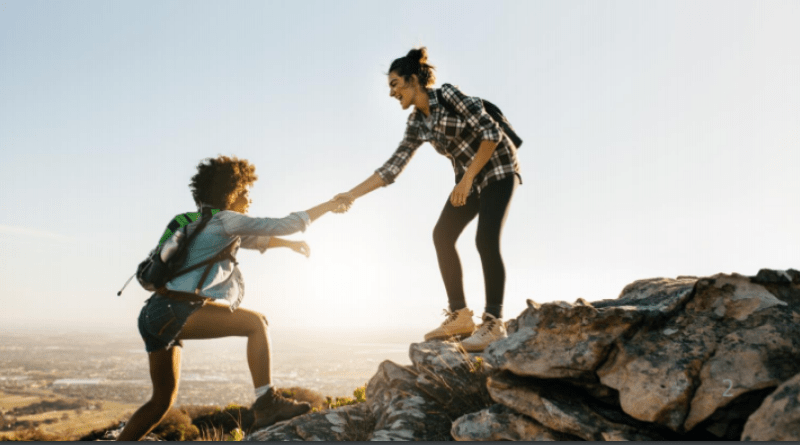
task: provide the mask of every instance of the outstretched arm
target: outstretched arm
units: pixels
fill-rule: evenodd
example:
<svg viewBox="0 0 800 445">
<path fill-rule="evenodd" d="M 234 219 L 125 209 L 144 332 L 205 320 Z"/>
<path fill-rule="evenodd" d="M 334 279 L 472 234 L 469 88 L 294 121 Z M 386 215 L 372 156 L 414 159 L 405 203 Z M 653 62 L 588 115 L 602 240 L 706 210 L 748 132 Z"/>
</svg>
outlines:
<svg viewBox="0 0 800 445">
<path fill-rule="evenodd" d="M 337 194 L 333 199 L 335 202 L 344 204 L 348 209 L 354 200 L 360 198 L 360 197 L 373 191 L 378 188 L 386 185 L 382 178 L 376 173 L 373 174 L 348 192 Z"/>
<path fill-rule="evenodd" d="M 281 247 L 287 247 L 295 251 L 308 257 L 310 254 L 310 249 L 305 241 L 298 241 L 288 240 L 276 237 L 271 237 L 268 243 L 267 248 Z"/>
<path fill-rule="evenodd" d="M 336 201 L 332 200 L 320 204 L 305 211 L 309 216 L 309 217 L 312 222 L 321 216 L 330 211 L 334 211 L 338 213 L 342 213 L 347 210 L 340 210 L 340 203 Z"/>
</svg>

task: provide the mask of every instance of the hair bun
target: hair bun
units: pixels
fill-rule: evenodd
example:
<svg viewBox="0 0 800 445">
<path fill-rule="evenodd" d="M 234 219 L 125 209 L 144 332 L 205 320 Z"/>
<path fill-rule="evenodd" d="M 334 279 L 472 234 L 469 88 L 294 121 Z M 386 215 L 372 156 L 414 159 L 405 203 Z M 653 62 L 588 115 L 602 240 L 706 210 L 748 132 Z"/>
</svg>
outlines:
<svg viewBox="0 0 800 445">
<path fill-rule="evenodd" d="M 426 46 L 410 50 L 405 56 L 395 59 L 390 66 L 389 73 L 395 73 L 399 76 L 403 77 L 406 81 L 410 80 L 411 76 L 416 75 L 420 85 L 426 88 L 432 86 L 435 80 L 434 67 L 428 63 L 428 55 Z"/>
<path fill-rule="evenodd" d="M 426 64 L 428 56 L 426 47 L 420 47 L 422 48 L 417 48 L 410 50 L 406 56 L 409 60 L 418 63 L 422 65 Z"/>
</svg>

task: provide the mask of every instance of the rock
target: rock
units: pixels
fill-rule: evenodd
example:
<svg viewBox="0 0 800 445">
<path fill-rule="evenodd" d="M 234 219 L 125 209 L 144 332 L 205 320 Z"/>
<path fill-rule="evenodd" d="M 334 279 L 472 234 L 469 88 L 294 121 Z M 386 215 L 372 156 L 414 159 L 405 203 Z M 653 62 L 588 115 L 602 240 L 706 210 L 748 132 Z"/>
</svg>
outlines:
<svg viewBox="0 0 800 445">
<path fill-rule="evenodd" d="M 800 373 L 782 384 L 764 400 L 762 405 L 750 416 L 745 425 L 741 440 L 752 441 L 800 441 Z"/>
<path fill-rule="evenodd" d="M 120 435 L 124 428 L 127 422 L 121 422 L 116 428 L 109 430 L 104 433 L 100 439 L 96 439 L 95 441 L 116 441 L 118 436 Z M 139 440 L 146 441 L 161 441 L 163 440 L 153 433 L 149 433 Z"/>
<path fill-rule="evenodd" d="M 742 275 L 719 275 L 698 280 L 691 298 L 682 309 L 664 323 L 644 327 L 630 339 L 620 341 L 607 362 L 597 372 L 601 383 L 619 391 L 622 409 L 634 418 L 664 425 L 678 432 L 689 431 L 739 396 L 777 384 L 800 371 L 800 331 L 793 319 L 800 308 L 800 289 L 787 281 L 771 285 L 781 287 L 782 295 L 790 295 L 793 305 L 777 298 L 773 292 Z"/>
<path fill-rule="evenodd" d="M 373 431 L 374 421 L 366 403 L 358 403 L 320 412 L 311 413 L 288 420 L 250 434 L 245 440 L 250 441 L 284 441 L 291 440 L 314 441 L 362 441 L 367 439 Z"/>
<path fill-rule="evenodd" d="M 410 346 L 410 356 L 413 368 L 417 374 L 416 385 L 428 399 L 434 401 L 444 409 L 444 414 L 449 418 L 454 419 L 471 412 L 475 412 L 494 404 L 486 388 L 486 379 L 493 369 L 480 355 L 467 353 L 459 343 L 432 341 L 421 343 L 415 343 Z"/>
<path fill-rule="evenodd" d="M 279 422 L 269 427 L 252 432 L 245 437 L 245 441 L 300 441 L 305 440 L 297 432 L 295 424 L 298 422 L 303 422 L 310 420 L 310 414 L 296 417 L 287 421 Z"/>
<path fill-rule="evenodd" d="M 588 303 L 583 300 L 538 304 L 529 300 L 527 309 L 508 324 L 509 338 L 491 344 L 482 354 L 467 354 L 458 344 L 438 341 L 410 345 L 411 367 L 384 361 L 367 386 L 367 402 L 356 407 L 305 415 L 250 436 L 254 440 L 408 440 L 696 440 L 799 440 L 800 408 L 800 271 L 763 270 L 753 277 L 725 273 L 703 278 L 690 277 L 643 279 L 626 286 L 617 299 Z"/>
<path fill-rule="evenodd" d="M 493 367 L 519 375 L 543 378 L 573 378 L 594 380 L 594 370 L 605 360 L 608 350 L 616 339 L 641 323 L 645 316 L 637 311 L 619 307 L 597 309 L 591 306 L 580 304 L 572 305 L 562 302 L 538 305 L 534 303 L 523 314 L 527 321 L 518 323 L 519 329 L 507 338 L 493 343 L 484 351 L 484 357 Z"/>
<path fill-rule="evenodd" d="M 444 414 L 444 407 L 425 397 L 425 393 L 419 389 L 416 383 L 419 374 L 412 369 L 398 365 L 388 360 L 380 364 L 377 372 L 367 384 L 366 398 L 371 412 L 375 413 L 375 429 L 369 440 L 442 440 L 449 439 L 450 421 Z"/>
<path fill-rule="evenodd" d="M 524 379 L 505 373 L 490 377 L 488 385 L 489 391 L 493 399 L 519 413 L 530 417 L 550 429 L 591 441 L 606 440 L 664 440 L 658 433 L 649 434 L 628 425 L 614 422 L 599 414 L 586 402 L 579 389 L 556 381 Z"/>
<path fill-rule="evenodd" d="M 578 438 L 551 430 L 532 419 L 516 412 L 500 403 L 480 411 L 462 416 L 453 423 L 451 434 L 455 440 L 460 441 L 574 441 Z"/>
<path fill-rule="evenodd" d="M 596 301 L 591 303 L 594 308 L 619 307 L 629 307 L 638 311 L 649 313 L 653 316 L 668 316 L 679 310 L 691 296 L 694 286 L 698 279 L 694 277 L 679 277 L 675 279 L 657 278 L 638 280 L 626 286 L 616 299 Z"/>
<path fill-rule="evenodd" d="M 800 351 L 793 346 L 791 339 L 786 337 L 785 329 L 768 324 L 750 330 L 744 329 L 732 332 L 724 337 L 718 345 L 713 357 L 705 363 L 699 375 L 700 385 L 695 392 L 688 417 L 684 423 L 686 430 L 690 430 L 721 408 L 726 406 L 740 396 L 749 392 L 766 388 L 774 388 L 798 372 L 795 366 L 786 366 L 786 360 L 800 356 Z M 741 420 L 747 420 L 745 415 Z"/>
</svg>

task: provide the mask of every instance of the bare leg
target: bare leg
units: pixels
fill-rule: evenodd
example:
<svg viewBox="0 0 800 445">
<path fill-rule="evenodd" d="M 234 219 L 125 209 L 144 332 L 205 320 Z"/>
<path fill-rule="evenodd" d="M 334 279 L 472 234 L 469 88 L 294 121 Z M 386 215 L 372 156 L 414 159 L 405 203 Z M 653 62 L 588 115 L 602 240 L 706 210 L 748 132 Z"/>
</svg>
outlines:
<svg viewBox="0 0 800 445">
<path fill-rule="evenodd" d="M 150 400 L 134 413 L 116 440 L 122 441 L 134 441 L 139 440 L 151 431 L 162 419 L 174 402 L 177 396 L 180 375 L 181 347 L 172 347 L 172 348 L 149 353 L 150 374 L 153 385 L 153 394 Z"/>
<path fill-rule="evenodd" d="M 269 343 L 266 318 L 258 312 L 237 308 L 233 313 L 227 305 L 209 302 L 192 314 L 188 319 L 179 336 L 180 340 L 199 339 L 208 339 L 232 336 L 242 336 L 248 338 L 247 349 L 247 356 L 254 387 L 258 387 L 271 384 L 271 368 Z"/>
</svg>

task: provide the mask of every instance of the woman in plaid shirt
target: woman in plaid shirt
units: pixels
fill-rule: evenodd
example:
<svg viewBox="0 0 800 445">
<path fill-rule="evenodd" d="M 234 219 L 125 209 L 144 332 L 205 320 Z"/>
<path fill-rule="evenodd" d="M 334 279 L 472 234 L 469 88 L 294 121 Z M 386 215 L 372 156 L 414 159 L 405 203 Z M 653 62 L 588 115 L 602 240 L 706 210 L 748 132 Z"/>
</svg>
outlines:
<svg viewBox="0 0 800 445">
<path fill-rule="evenodd" d="M 434 230 L 434 243 L 449 302 L 449 311 L 445 310 L 446 319 L 440 326 L 425 335 L 425 340 L 468 337 L 461 342 L 467 351 L 481 352 L 488 344 L 507 335 L 501 319 L 505 280 L 505 270 L 500 251 L 500 237 L 514 190 L 521 181 L 515 146 L 486 111 L 480 98 L 466 96 L 456 87 L 445 83 L 439 90 L 432 88 L 435 78 L 432 66 L 427 63 L 427 52 L 425 47 L 411 50 L 406 56 L 396 59 L 390 67 L 388 78 L 391 96 L 399 101 L 403 109 L 414 108 L 408 119 L 404 139 L 391 157 L 367 179 L 348 192 L 337 195 L 337 199 L 350 202 L 380 187 L 393 183 L 422 143 L 430 142 L 437 152 L 449 158 L 453 166 L 457 184 L 450 194 Z M 478 219 L 476 243 L 481 258 L 486 292 L 486 305 L 481 324 L 477 328 L 472 319 L 473 312 L 467 308 L 464 295 L 461 263 L 455 245 L 463 229 L 477 215 Z M 439 98 L 447 102 L 449 107 L 439 103 Z"/>
</svg>

